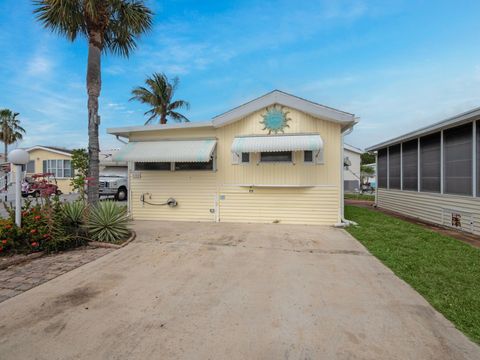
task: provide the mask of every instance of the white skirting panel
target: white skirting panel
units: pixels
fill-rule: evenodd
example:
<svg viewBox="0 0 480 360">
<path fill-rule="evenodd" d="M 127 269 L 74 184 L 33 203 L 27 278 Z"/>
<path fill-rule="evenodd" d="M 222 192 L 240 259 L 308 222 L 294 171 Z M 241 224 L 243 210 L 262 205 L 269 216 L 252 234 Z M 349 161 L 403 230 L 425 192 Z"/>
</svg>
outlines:
<svg viewBox="0 0 480 360">
<path fill-rule="evenodd" d="M 377 200 L 377 205 L 382 208 L 397 212 L 426 221 L 450 227 L 480 235 L 480 198 L 440 194 L 382 189 L 378 189 Z"/>
</svg>

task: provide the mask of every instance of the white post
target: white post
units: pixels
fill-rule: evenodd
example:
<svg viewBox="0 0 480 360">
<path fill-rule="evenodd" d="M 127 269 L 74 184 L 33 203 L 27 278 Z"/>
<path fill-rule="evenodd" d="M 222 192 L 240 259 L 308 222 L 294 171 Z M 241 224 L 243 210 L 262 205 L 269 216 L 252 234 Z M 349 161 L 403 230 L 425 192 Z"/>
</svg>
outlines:
<svg viewBox="0 0 480 360">
<path fill-rule="evenodd" d="M 15 185 L 16 183 L 15 190 L 15 222 L 18 227 L 21 227 L 21 181 L 22 169 L 22 165 L 15 165 Z"/>
<path fill-rule="evenodd" d="M 403 143 L 401 143 L 400 146 L 400 190 L 403 191 Z"/>
<path fill-rule="evenodd" d="M 445 168 L 444 163 L 444 132 L 445 131 L 441 130 L 440 135 L 440 152 L 441 150 L 440 159 L 440 193 L 444 195 L 444 186 L 445 188 L 444 179 Z"/>
<path fill-rule="evenodd" d="M 472 158 L 472 188 L 473 186 L 472 193 L 473 197 L 474 197 L 478 196 L 477 191 L 477 162 L 478 160 L 476 154 L 477 156 L 477 121 L 473 121 L 472 129 L 473 133 L 473 142 L 472 151 L 473 149 Z"/>
<path fill-rule="evenodd" d="M 421 188 L 421 142 L 420 138 L 421 137 L 417 138 L 417 192 L 420 192 Z"/>
<path fill-rule="evenodd" d="M 29 161 L 29 154 L 27 151 L 20 149 L 15 149 L 8 154 L 8 160 L 11 164 L 15 165 L 15 184 L 16 182 L 15 191 L 15 221 L 17 226 L 21 228 L 21 183 L 22 169 L 22 165 L 27 165 Z"/>
</svg>

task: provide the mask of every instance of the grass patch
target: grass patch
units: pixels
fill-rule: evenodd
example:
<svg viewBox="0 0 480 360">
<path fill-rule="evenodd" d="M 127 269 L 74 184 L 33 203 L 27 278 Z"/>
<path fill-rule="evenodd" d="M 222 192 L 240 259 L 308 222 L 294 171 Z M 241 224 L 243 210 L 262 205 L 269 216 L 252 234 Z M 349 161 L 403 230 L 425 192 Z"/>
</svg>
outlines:
<svg viewBox="0 0 480 360">
<path fill-rule="evenodd" d="M 361 200 L 374 201 L 375 199 L 375 195 L 361 194 L 357 194 L 345 193 L 344 196 L 345 199 L 356 200 Z"/>
<path fill-rule="evenodd" d="M 359 226 L 350 226 L 346 230 L 360 241 L 369 251 L 391 269 L 398 276 L 408 283 L 459 329 L 474 341 L 480 344 L 480 250 L 457 240 L 422 227 L 373 210 L 352 206 L 345 206 L 345 212 L 346 218 L 357 222 Z"/>
</svg>

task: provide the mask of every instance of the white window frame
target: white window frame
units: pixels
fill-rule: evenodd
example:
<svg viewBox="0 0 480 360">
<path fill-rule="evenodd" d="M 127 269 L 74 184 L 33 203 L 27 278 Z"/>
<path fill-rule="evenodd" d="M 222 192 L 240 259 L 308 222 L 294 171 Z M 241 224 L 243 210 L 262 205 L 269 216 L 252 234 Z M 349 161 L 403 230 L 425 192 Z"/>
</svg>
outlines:
<svg viewBox="0 0 480 360">
<path fill-rule="evenodd" d="M 71 160 L 63 159 L 50 159 L 48 160 L 43 160 L 43 162 L 42 166 L 46 163 L 46 168 L 41 170 L 43 170 L 47 173 L 53 173 L 57 179 L 69 179 L 73 177 L 73 173 L 71 163 Z M 63 176 L 65 175 L 65 161 L 66 161 L 70 162 L 70 168 L 71 176 L 67 177 Z"/>
</svg>

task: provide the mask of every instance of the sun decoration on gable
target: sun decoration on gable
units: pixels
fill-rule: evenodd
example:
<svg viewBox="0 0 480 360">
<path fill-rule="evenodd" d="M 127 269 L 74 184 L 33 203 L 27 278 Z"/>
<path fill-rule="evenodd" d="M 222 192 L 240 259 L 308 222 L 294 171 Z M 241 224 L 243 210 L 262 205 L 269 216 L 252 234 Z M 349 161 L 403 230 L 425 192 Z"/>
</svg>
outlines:
<svg viewBox="0 0 480 360">
<path fill-rule="evenodd" d="M 289 112 L 284 110 L 284 107 L 279 105 L 274 105 L 266 108 L 266 112 L 263 116 L 262 114 L 263 120 L 259 122 L 265 126 L 262 130 L 268 130 L 268 134 L 274 133 L 275 134 L 280 133 L 278 132 L 284 133 L 284 129 L 290 127 L 287 123 L 292 120 L 288 116 Z"/>
</svg>

